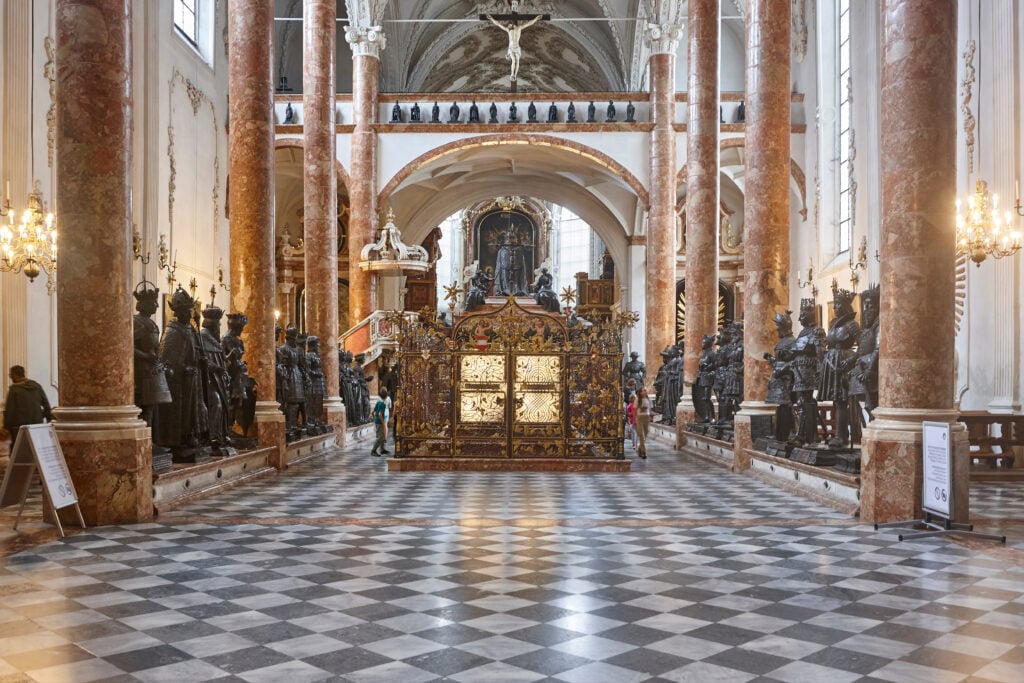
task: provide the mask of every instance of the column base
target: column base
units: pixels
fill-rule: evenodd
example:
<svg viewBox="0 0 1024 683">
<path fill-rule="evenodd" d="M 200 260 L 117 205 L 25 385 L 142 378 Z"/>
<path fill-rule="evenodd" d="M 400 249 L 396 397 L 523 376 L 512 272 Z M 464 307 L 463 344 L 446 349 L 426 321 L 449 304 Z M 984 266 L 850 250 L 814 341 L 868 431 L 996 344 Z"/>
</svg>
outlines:
<svg viewBox="0 0 1024 683">
<path fill-rule="evenodd" d="M 685 431 L 688 424 L 698 421 L 699 417 L 692 400 L 692 395 L 685 394 L 680 400 L 676 408 L 676 426 L 675 424 L 676 436 L 675 447 L 677 450 L 683 447 L 686 443 Z"/>
<path fill-rule="evenodd" d="M 762 401 L 744 401 L 734 417 L 734 459 L 732 468 L 733 472 L 742 472 L 752 467 L 752 460 L 746 451 L 753 448 L 754 441 L 760 436 L 771 435 L 771 422 L 775 413 L 776 405 L 766 403 Z"/>
<path fill-rule="evenodd" d="M 923 474 L 922 421 L 947 422 L 951 424 L 952 473 L 954 522 L 968 523 L 970 518 L 969 483 L 969 444 L 965 425 L 956 421 L 957 411 L 950 410 L 876 408 L 874 412 L 875 418 L 864 430 L 862 439 L 861 498 L 861 520 L 867 523 L 880 523 L 919 519 L 922 514 L 922 480 Z"/>
<path fill-rule="evenodd" d="M 327 423 L 333 427 L 336 438 L 336 445 L 341 448 L 345 448 L 347 435 L 346 428 L 346 409 L 340 397 L 329 397 L 324 399 L 324 407 Z"/>
<path fill-rule="evenodd" d="M 140 410 L 135 405 L 102 407 L 54 407 L 55 430 L 77 493 L 79 506 L 88 526 L 137 523 L 150 521 L 154 518 L 153 501 L 152 447 L 150 428 L 139 418 Z M 59 511 L 61 521 L 77 527 L 77 517 L 71 508 Z"/>
<path fill-rule="evenodd" d="M 285 469 L 287 465 L 285 417 L 277 403 L 272 401 L 257 401 L 255 409 L 255 423 L 259 447 L 271 447 L 276 449 L 268 455 L 268 464 L 279 470 Z"/>
</svg>

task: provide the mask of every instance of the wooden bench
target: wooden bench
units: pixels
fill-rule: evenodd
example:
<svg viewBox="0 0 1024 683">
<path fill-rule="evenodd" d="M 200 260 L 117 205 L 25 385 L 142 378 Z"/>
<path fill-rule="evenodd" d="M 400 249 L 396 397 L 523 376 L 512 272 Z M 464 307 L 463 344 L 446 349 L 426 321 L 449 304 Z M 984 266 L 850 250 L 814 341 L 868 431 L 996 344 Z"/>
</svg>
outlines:
<svg viewBox="0 0 1024 683">
<path fill-rule="evenodd" d="M 973 461 L 987 461 L 989 467 L 993 469 L 1000 465 L 1005 468 L 1012 468 L 1014 461 L 1013 446 L 1024 446 L 1024 415 L 1006 414 L 997 414 L 986 411 L 962 411 L 958 419 L 966 425 L 971 449 L 970 456 Z"/>
</svg>

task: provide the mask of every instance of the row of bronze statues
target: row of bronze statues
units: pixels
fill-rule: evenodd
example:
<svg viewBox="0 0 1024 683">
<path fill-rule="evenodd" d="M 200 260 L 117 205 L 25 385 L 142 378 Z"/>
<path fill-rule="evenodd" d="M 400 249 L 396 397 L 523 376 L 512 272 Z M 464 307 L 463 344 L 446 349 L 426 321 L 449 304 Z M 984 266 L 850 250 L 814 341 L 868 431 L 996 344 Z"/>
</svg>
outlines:
<svg viewBox="0 0 1024 683">
<path fill-rule="evenodd" d="M 406 123 L 404 109 L 397 101 L 392 107 L 390 124 Z M 447 123 L 461 123 L 461 107 L 454 101 L 449 108 Z M 480 110 L 474 100 L 469 108 L 466 123 L 484 123 L 480 117 Z M 419 104 L 415 103 L 409 110 L 409 123 L 423 123 L 422 115 Z M 617 122 L 617 111 L 614 101 L 609 101 L 605 111 L 605 122 Z M 518 108 L 515 102 L 511 102 L 505 123 L 520 123 Z M 559 109 L 553 101 L 548 108 L 546 123 L 559 123 Z M 531 101 L 527 109 L 526 123 L 539 123 L 537 106 Z M 499 124 L 497 104 L 492 102 L 488 111 L 487 124 Z M 565 123 L 577 123 L 575 103 L 570 102 L 566 110 Z M 631 101 L 627 103 L 624 122 L 629 123 L 635 122 L 635 107 Z M 592 101 L 588 104 L 586 123 L 596 123 L 596 104 Z M 429 123 L 441 123 L 439 106 L 436 101 L 432 107 Z M 291 122 L 286 113 L 286 123 Z"/>
<path fill-rule="evenodd" d="M 293 441 L 306 436 L 314 436 L 334 430 L 326 421 L 324 413 L 324 398 L 326 394 L 326 382 L 323 370 L 318 338 L 301 333 L 294 327 L 288 327 L 285 331 L 285 342 L 276 348 L 275 359 L 276 399 L 285 416 L 286 440 Z"/>
</svg>

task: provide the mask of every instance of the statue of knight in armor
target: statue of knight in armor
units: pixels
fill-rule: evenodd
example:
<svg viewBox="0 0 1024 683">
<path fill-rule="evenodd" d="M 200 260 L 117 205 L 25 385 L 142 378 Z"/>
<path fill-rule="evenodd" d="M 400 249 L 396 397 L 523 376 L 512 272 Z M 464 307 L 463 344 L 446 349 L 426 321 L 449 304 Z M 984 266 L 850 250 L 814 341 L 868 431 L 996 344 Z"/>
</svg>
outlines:
<svg viewBox="0 0 1024 683">
<path fill-rule="evenodd" d="M 824 358 L 819 396 L 819 400 L 831 400 L 833 404 L 834 425 L 833 436 L 827 444 L 832 448 L 841 448 L 850 444 L 850 423 L 849 374 L 858 360 L 853 348 L 861 332 L 852 303 L 855 293 L 833 287 L 833 307 L 835 315 L 826 337 L 826 350 Z"/>
<path fill-rule="evenodd" d="M 198 462 L 205 454 L 200 447 L 201 436 L 208 433 L 208 414 L 203 395 L 200 361 L 200 339 L 192 323 L 194 308 L 194 300 L 180 285 L 170 300 L 170 306 L 175 316 L 166 326 L 160 346 L 160 360 L 166 369 L 167 383 L 173 402 L 158 405 L 157 431 L 154 435 L 154 443 L 171 449 L 175 462 Z"/>
<path fill-rule="evenodd" d="M 656 375 L 653 385 L 655 396 L 653 403 L 654 411 L 658 414 L 663 414 L 666 393 L 665 384 L 674 347 L 669 346 L 659 353 L 662 358 L 662 363 Z"/>
<path fill-rule="evenodd" d="M 298 423 L 298 415 L 300 411 L 305 412 L 304 405 L 306 400 L 305 383 L 300 367 L 300 354 L 297 343 L 298 333 L 296 327 L 288 327 L 285 332 L 286 343 L 278 347 L 276 351 L 278 388 L 278 401 L 281 405 L 285 416 L 286 430 L 292 439 L 302 436 L 302 431 Z"/>
<path fill-rule="evenodd" d="M 320 427 L 325 424 L 323 408 L 324 397 L 326 393 L 326 383 L 319 351 L 319 339 L 315 336 L 309 336 L 306 340 L 308 350 L 306 354 L 306 366 L 308 370 L 309 382 L 309 392 L 307 396 L 307 403 L 309 423 Z"/>
<path fill-rule="evenodd" d="M 766 402 L 776 404 L 774 438 L 778 441 L 788 441 L 793 431 L 794 425 L 793 408 L 793 374 L 792 363 L 794 358 L 793 347 L 796 341 L 792 331 L 791 311 L 776 314 L 774 320 L 779 339 L 774 349 L 774 354 L 765 353 L 764 358 L 772 364 L 772 372 L 769 378 L 766 398 Z"/>
<path fill-rule="evenodd" d="M 242 437 L 247 437 L 254 420 L 256 393 L 256 382 L 248 373 L 247 365 L 243 359 L 245 349 L 241 334 L 249 319 L 244 313 L 228 313 L 228 331 L 221 340 L 221 344 L 230 379 L 229 386 L 229 425 L 238 424 Z"/>
<path fill-rule="evenodd" d="M 859 407 L 862 402 L 869 416 L 873 418 L 873 411 L 878 405 L 878 366 L 880 341 L 879 310 L 880 289 L 877 284 L 861 293 L 862 313 L 863 326 L 857 340 L 857 360 L 850 373 L 849 382 L 849 392 L 852 400 L 851 405 L 855 414 L 860 415 Z"/>
<path fill-rule="evenodd" d="M 712 395 L 715 379 L 716 351 L 713 347 L 716 335 L 704 335 L 702 339 L 702 354 L 699 360 L 697 377 L 692 387 L 692 397 L 695 409 L 701 422 L 708 423 L 715 421 L 715 412 Z"/>
<path fill-rule="evenodd" d="M 682 387 L 682 367 L 683 359 L 678 347 L 672 345 L 669 360 L 666 364 L 663 388 L 665 398 L 661 406 L 662 424 L 675 425 L 676 408 L 680 400 Z"/>
<path fill-rule="evenodd" d="M 793 379 L 793 391 L 800 414 L 797 427 L 797 439 L 802 445 L 817 442 L 818 408 L 814 393 L 818 388 L 820 381 L 820 366 L 824 351 L 825 333 L 818 324 L 816 305 L 813 299 L 806 298 L 801 300 L 801 308 L 798 319 L 802 327 L 792 348 L 794 356 L 792 363 Z"/>
<path fill-rule="evenodd" d="M 353 383 L 353 377 L 351 368 L 352 356 L 351 352 L 339 350 L 339 389 L 345 408 L 346 426 L 354 426 L 360 424 L 357 406 L 352 389 Z"/>
<path fill-rule="evenodd" d="M 365 355 L 361 353 L 354 357 L 354 363 L 353 372 L 355 380 L 356 399 L 360 407 L 360 413 L 361 423 L 365 423 L 369 421 L 370 417 L 370 397 L 368 385 L 374 378 L 374 376 L 365 374 L 363 366 Z"/>
<path fill-rule="evenodd" d="M 626 384 L 630 379 L 634 380 L 637 392 L 641 388 L 645 386 L 646 370 L 645 362 L 639 360 L 639 353 L 633 350 L 630 354 L 630 360 L 626 362 L 622 370 L 622 378 Z"/>
<path fill-rule="evenodd" d="M 743 327 L 741 322 L 733 322 L 726 325 L 729 330 L 729 342 L 727 346 L 720 348 L 717 355 L 723 375 L 723 380 L 718 424 L 724 424 L 732 423 L 743 397 L 744 378 L 743 371 L 743 359 L 744 355 L 743 338 Z"/>
<path fill-rule="evenodd" d="M 147 281 L 142 281 L 132 294 L 136 300 L 137 313 L 133 319 L 134 353 L 134 402 L 142 411 L 140 416 L 151 429 L 155 429 L 156 405 L 170 403 L 172 399 L 165 375 L 164 368 L 159 359 L 160 334 L 158 326 L 152 318 L 158 308 L 159 290 Z"/>
<path fill-rule="evenodd" d="M 202 316 L 203 320 L 200 335 L 202 364 L 204 371 L 205 395 L 208 414 L 209 440 L 214 449 L 214 455 L 227 455 L 231 453 L 226 449 L 230 446 L 231 424 L 229 413 L 230 379 L 220 336 L 220 324 L 224 313 L 222 309 L 211 305 L 203 310 Z"/>
</svg>

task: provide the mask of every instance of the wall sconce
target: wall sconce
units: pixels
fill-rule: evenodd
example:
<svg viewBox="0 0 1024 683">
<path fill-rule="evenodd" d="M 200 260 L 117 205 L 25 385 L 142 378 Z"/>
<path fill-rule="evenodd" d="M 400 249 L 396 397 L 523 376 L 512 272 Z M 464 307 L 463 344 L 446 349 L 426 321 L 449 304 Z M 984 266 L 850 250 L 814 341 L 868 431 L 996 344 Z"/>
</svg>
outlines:
<svg viewBox="0 0 1024 683">
<path fill-rule="evenodd" d="M 145 256 L 142 256 L 141 250 L 142 244 L 141 236 L 137 228 L 137 224 L 133 223 L 132 242 L 133 257 L 142 262 L 143 265 L 147 265 L 151 260 L 151 255 L 148 251 Z"/>
<path fill-rule="evenodd" d="M 863 236 L 857 254 L 857 258 L 855 262 L 852 251 L 851 250 L 849 264 L 851 273 L 850 278 L 853 291 L 857 291 L 860 277 L 857 272 L 860 270 L 866 270 L 867 264 L 867 243 L 866 236 Z"/>
<path fill-rule="evenodd" d="M 813 262 L 809 261 L 809 266 L 807 270 L 806 280 L 802 280 L 798 271 L 797 285 L 801 289 L 808 287 L 810 287 L 812 298 L 816 300 L 818 289 L 813 281 L 814 277 L 813 272 Z"/>
<path fill-rule="evenodd" d="M 217 278 L 219 287 L 223 289 L 228 292 L 232 291 L 231 290 L 230 285 L 224 283 L 224 270 L 223 259 L 221 258 L 218 263 L 217 272 Z"/>
</svg>

